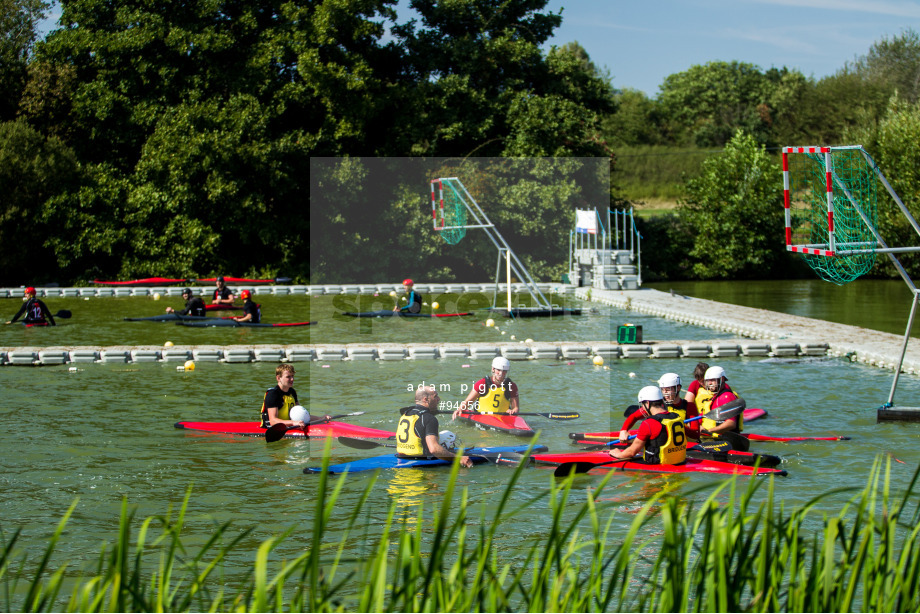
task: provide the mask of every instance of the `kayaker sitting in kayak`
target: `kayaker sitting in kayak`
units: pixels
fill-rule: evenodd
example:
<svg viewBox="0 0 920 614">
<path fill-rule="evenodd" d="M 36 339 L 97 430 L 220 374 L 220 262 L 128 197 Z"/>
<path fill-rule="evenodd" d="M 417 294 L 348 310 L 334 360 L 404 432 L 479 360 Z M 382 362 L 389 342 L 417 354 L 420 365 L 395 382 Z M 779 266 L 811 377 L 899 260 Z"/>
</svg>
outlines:
<svg viewBox="0 0 920 614">
<path fill-rule="evenodd" d="M 706 414 L 739 398 L 726 384 L 726 378 L 724 369 L 718 366 L 714 366 L 707 369 L 704 376 L 704 384 L 697 394 L 695 401 L 696 408 L 699 414 Z M 703 435 L 711 434 L 716 435 L 721 432 L 731 431 L 736 432 L 741 432 L 743 428 L 743 413 L 738 413 L 736 416 L 722 420 L 714 420 L 710 418 L 703 418 L 700 430 Z"/>
<path fill-rule="evenodd" d="M 254 303 L 251 299 L 251 292 L 248 290 L 242 290 L 241 297 L 244 301 L 243 308 L 244 315 L 231 318 L 238 322 L 243 322 L 260 323 L 261 317 L 260 305 Z"/>
<path fill-rule="evenodd" d="M 651 464 L 660 464 L 675 465 L 684 463 L 686 459 L 686 436 L 682 419 L 678 414 L 667 410 L 661 390 L 656 386 L 646 386 L 639 391 L 638 398 L 640 409 L 646 419 L 642 423 L 632 444 L 624 450 L 613 449 L 609 452 L 610 456 L 620 459 L 628 459 L 641 455 L 644 462 Z"/>
<path fill-rule="evenodd" d="M 676 373 L 666 373 L 659 378 L 658 385 L 662 393 L 667 411 L 677 413 L 683 421 L 696 415 L 696 407 L 680 397 L 681 385 L 681 377 Z M 619 434 L 620 442 L 628 441 L 629 431 L 633 425 L 645 417 L 640 407 L 628 414 Z M 687 431 L 698 431 L 697 423 L 693 422 L 687 425 Z M 687 434 L 693 439 L 699 438 L 692 433 Z"/>
<path fill-rule="evenodd" d="M 27 287 L 24 291 L 24 295 L 26 300 L 11 320 L 6 322 L 6 324 L 12 324 L 25 314 L 24 323 L 28 326 L 44 326 L 48 325 L 55 326 L 56 324 L 53 317 L 45 303 L 36 297 L 36 291 L 34 287 Z"/>
<path fill-rule="evenodd" d="M 217 305 L 233 305 L 235 298 L 233 292 L 227 287 L 223 276 L 218 276 L 215 283 L 216 287 L 212 295 L 212 304 Z"/>
<path fill-rule="evenodd" d="M 399 311 L 405 313 L 411 313 L 415 314 L 420 313 L 423 301 L 423 297 L 413 289 L 414 285 L 413 280 L 408 278 L 403 281 L 403 284 L 407 295 L 403 298 L 408 303 L 401 308 L 398 303 L 394 306 L 393 311 Z"/>
<path fill-rule="evenodd" d="M 177 311 L 170 307 L 166 307 L 166 313 L 175 313 L 181 316 L 187 316 L 202 317 L 206 316 L 206 308 L 203 300 L 199 297 L 193 296 L 191 288 L 184 288 L 181 294 L 182 298 L 186 301 L 184 310 Z"/>
<path fill-rule="evenodd" d="M 436 388 L 432 386 L 424 386 L 417 389 L 415 395 L 415 405 L 400 409 L 401 414 L 396 431 L 396 441 L 397 455 L 403 457 L 439 458 L 449 460 L 454 459 L 456 455 L 442 446 L 439 440 L 439 424 L 435 414 L 438 410 L 440 399 Z M 459 463 L 464 467 L 472 467 L 473 463 L 468 456 L 462 456 Z"/>
<path fill-rule="evenodd" d="M 517 385 L 507 377 L 510 367 L 510 361 L 506 358 L 500 356 L 493 359 L 490 375 L 475 382 L 469 394 L 453 413 L 451 418 L 456 419 L 460 413 L 475 411 L 482 413 L 507 414 L 513 415 L 519 412 L 519 397 Z M 476 406 L 470 406 L 478 400 Z"/>
<path fill-rule="evenodd" d="M 297 427 L 306 428 L 307 424 L 304 420 L 291 420 L 290 409 L 299 405 L 296 392 L 293 387 L 295 371 L 292 365 L 284 363 L 275 368 L 277 385 L 269 389 L 265 393 L 260 413 L 263 428 L 269 428 L 277 424 L 284 424 L 290 427 Z"/>
</svg>

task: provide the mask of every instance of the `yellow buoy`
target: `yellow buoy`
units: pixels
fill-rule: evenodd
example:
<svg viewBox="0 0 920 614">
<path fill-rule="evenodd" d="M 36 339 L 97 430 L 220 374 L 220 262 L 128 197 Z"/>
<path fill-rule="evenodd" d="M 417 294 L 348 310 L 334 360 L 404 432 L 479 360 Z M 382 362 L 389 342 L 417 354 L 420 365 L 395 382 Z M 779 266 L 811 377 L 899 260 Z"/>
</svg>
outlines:
<svg viewBox="0 0 920 614">
<path fill-rule="evenodd" d="M 173 347 L 174 345 L 174 343 L 170 341 L 166 341 L 164 344 L 164 347 Z"/>
<path fill-rule="evenodd" d="M 485 323 L 487 327 L 493 327 L 495 324 L 494 320 L 490 318 L 491 319 L 487 319 L 486 323 Z"/>
<path fill-rule="evenodd" d="M 432 309 L 433 309 L 437 310 L 439 307 L 439 303 L 436 301 L 431 304 Z"/>
<path fill-rule="evenodd" d="M 195 369 L 195 364 L 193 360 L 189 360 L 184 363 L 184 370 L 187 371 L 194 371 Z"/>
<path fill-rule="evenodd" d="M 159 293 L 154 293 L 153 296 L 153 300 L 157 301 L 160 300 L 161 297 Z"/>
<path fill-rule="evenodd" d="M 602 356 L 596 355 L 593 359 L 593 364 L 597 366 L 601 366 L 604 364 L 604 360 Z"/>
<path fill-rule="evenodd" d="M 398 294 L 394 291 L 390 291 L 389 295 L 392 297 L 394 297 Z"/>
<path fill-rule="evenodd" d="M 533 343 L 533 339 L 531 338 L 527 338 L 525 341 L 525 343 Z"/>
</svg>

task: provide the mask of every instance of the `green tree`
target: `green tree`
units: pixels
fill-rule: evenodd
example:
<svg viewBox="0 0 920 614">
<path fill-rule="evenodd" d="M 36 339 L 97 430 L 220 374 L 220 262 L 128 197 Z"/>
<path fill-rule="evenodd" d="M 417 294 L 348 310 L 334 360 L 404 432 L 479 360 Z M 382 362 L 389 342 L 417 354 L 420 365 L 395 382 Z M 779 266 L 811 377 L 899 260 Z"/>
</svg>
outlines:
<svg viewBox="0 0 920 614">
<path fill-rule="evenodd" d="M 36 27 L 46 14 L 50 4 L 41 0 L 0 0 L 0 121 L 9 121 L 15 118 L 22 92 L 25 87 L 28 61 L 37 37 Z"/>
<path fill-rule="evenodd" d="M 775 86 L 774 81 L 782 75 L 780 70 L 774 75 L 766 75 L 755 65 L 737 62 L 711 62 L 701 66 L 696 65 L 681 73 L 669 75 L 661 85 L 658 100 L 661 110 L 678 144 L 695 144 L 701 147 L 721 146 L 729 141 L 737 130 L 743 130 L 762 143 L 768 142 L 771 117 L 768 102 Z"/>
<path fill-rule="evenodd" d="M 855 72 L 866 81 L 881 86 L 889 96 L 897 92 L 898 96 L 909 103 L 913 103 L 920 99 L 920 36 L 913 28 L 908 28 L 898 35 L 890 38 L 884 37 L 872 45 L 868 53 L 855 62 Z"/>
<path fill-rule="evenodd" d="M 0 210 L 0 283 L 11 285 L 57 280 L 58 260 L 54 246 L 47 243 L 49 237 L 62 230 L 46 223 L 44 213 L 48 201 L 53 201 L 69 190 L 75 190 L 79 184 L 80 169 L 74 154 L 55 137 L 46 138 L 21 120 L 0 123 L 0 191 L 3 195 L 3 204 Z"/>
<path fill-rule="evenodd" d="M 782 237 L 783 221 L 783 196 L 780 170 L 760 144 L 752 136 L 739 131 L 720 154 L 703 161 L 701 175 L 687 182 L 687 198 L 678 209 L 681 220 L 691 231 L 694 238 L 690 256 L 694 259 L 693 274 L 701 279 L 760 278 L 773 276 L 779 272 L 778 265 L 786 256 Z"/>
</svg>

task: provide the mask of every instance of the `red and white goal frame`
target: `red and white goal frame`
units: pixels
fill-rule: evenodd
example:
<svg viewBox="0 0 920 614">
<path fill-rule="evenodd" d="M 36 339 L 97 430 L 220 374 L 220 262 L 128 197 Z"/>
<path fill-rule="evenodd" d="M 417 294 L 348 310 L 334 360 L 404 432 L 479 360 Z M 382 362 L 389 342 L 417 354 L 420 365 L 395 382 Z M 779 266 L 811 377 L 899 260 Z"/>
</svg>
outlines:
<svg viewBox="0 0 920 614">
<path fill-rule="evenodd" d="M 811 146 L 807 147 L 783 147 L 782 152 L 782 161 L 784 192 L 785 242 L 787 251 L 811 255 L 836 256 L 836 248 L 834 230 L 833 164 L 830 147 Z M 789 159 L 789 154 L 820 154 L 824 156 L 826 172 L 825 176 L 827 200 L 827 212 L 828 238 L 827 249 L 822 249 L 823 246 L 809 245 L 794 245 L 792 241 L 792 223 L 791 206 L 792 202 Z"/>
</svg>

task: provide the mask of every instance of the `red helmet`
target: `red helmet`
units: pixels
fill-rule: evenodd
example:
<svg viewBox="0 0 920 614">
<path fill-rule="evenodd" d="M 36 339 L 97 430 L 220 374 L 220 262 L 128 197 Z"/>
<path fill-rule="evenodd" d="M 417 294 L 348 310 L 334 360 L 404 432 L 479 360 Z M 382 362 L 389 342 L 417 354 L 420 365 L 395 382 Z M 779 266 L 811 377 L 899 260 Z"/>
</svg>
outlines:
<svg viewBox="0 0 920 614">
<path fill-rule="evenodd" d="M 242 290 L 240 295 L 243 300 L 250 298 L 251 294 L 249 290 Z"/>
<path fill-rule="evenodd" d="M 401 283 L 406 286 L 414 285 L 414 283 L 412 279 L 408 279 L 408 278 Z"/>
<path fill-rule="evenodd" d="M 36 292 L 35 288 L 30 286 L 25 288 L 24 292 L 25 296 L 31 294 L 35 296 Z"/>
</svg>

